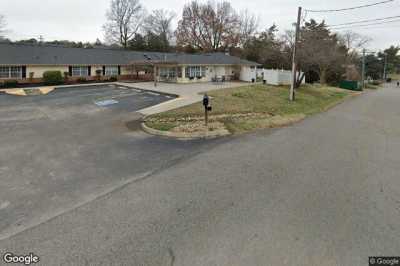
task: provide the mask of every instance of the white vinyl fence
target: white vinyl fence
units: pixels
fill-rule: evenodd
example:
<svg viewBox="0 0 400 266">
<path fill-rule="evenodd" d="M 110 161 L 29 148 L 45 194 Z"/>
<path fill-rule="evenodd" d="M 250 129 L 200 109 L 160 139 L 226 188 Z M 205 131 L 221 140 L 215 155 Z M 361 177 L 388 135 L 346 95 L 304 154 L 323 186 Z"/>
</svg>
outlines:
<svg viewBox="0 0 400 266">
<path fill-rule="evenodd" d="M 266 82 L 267 84 L 274 85 L 290 85 L 291 83 L 292 76 L 292 72 L 287 70 L 278 70 L 268 69 L 264 69 L 263 72 L 263 78 Z M 305 79 L 303 79 L 303 83 L 305 83 Z M 304 74 L 301 71 L 300 74 Z"/>
</svg>

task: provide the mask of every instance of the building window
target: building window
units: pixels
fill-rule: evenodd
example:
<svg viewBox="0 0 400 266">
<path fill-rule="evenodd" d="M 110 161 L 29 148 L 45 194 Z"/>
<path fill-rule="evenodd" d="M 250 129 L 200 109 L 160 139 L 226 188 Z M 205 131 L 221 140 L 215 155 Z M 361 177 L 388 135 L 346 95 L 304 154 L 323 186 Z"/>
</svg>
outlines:
<svg viewBox="0 0 400 266">
<path fill-rule="evenodd" d="M 206 76 L 206 67 L 201 67 L 201 76 L 204 77 Z"/>
<path fill-rule="evenodd" d="M 22 67 L 18 66 L 10 66 L 12 67 L 5 66 L 1 66 L 0 69 L 0 78 L 5 79 L 12 78 L 21 79 L 22 77 Z"/>
<path fill-rule="evenodd" d="M 168 69 L 166 68 L 160 68 L 159 73 L 160 77 L 164 78 L 168 77 Z"/>
<path fill-rule="evenodd" d="M 82 66 L 73 66 L 72 69 L 72 76 L 85 77 L 89 75 L 88 71 L 88 67 Z"/>
<path fill-rule="evenodd" d="M 188 66 L 190 67 L 186 67 L 185 73 L 186 77 L 190 78 L 201 77 L 205 77 L 206 75 L 206 69 L 205 67 L 197 66 Z"/>
<path fill-rule="evenodd" d="M 119 71 L 118 70 L 118 66 L 106 66 L 105 69 L 105 75 L 108 76 L 118 76 Z"/>
<path fill-rule="evenodd" d="M 169 68 L 169 77 L 171 78 L 175 78 L 176 76 L 176 68 Z"/>
<path fill-rule="evenodd" d="M 162 67 L 161 66 L 159 74 L 160 72 L 160 77 L 165 78 L 175 78 L 176 76 L 176 68 L 174 67 Z"/>
</svg>

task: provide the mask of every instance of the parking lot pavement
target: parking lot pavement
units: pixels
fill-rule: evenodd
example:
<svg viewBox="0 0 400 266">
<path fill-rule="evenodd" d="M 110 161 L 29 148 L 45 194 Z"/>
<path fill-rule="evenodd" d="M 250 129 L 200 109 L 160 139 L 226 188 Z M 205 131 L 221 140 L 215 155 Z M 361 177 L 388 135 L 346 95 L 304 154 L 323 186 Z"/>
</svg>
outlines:
<svg viewBox="0 0 400 266">
<path fill-rule="evenodd" d="M 170 166 L 184 158 L 188 158 L 204 146 L 212 145 L 222 140 L 208 141 L 176 141 L 147 135 L 140 130 L 141 115 L 136 111 L 171 99 L 164 95 L 112 85 L 58 89 L 47 95 L 22 97 L 0 94 L 0 133 L 1 137 L 0 148 L 0 240 L 83 204 L 136 180 L 145 178 L 149 174 L 166 167 Z"/>
<path fill-rule="evenodd" d="M 174 95 L 178 95 L 180 98 L 142 109 L 138 111 L 145 116 L 159 113 L 175 109 L 189 105 L 194 103 L 199 102 L 203 99 L 203 94 L 204 92 L 222 89 L 238 87 L 247 85 L 250 83 L 242 82 L 238 82 L 234 82 L 212 83 L 213 82 L 191 83 L 187 84 L 165 83 L 158 83 L 156 87 L 155 87 L 153 82 L 125 83 L 117 83 L 117 84 L 129 87 L 136 88 Z"/>
</svg>

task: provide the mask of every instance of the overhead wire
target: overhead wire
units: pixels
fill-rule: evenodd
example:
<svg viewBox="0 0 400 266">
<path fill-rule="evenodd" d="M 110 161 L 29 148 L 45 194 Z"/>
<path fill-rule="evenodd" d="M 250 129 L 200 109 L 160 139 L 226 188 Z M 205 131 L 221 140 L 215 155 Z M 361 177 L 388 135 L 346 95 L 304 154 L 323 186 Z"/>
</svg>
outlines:
<svg viewBox="0 0 400 266">
<path fill-rule="evenodd" d="M 363 5 L 346 8 L 336 9 L 317 10 L 312 10 L 308 9 L 306 10 L 307 12 L 318 13 L 338 12 L 347 11 L 364 8 L 380 5 L 392 2 L 394 2 L 394 0 L 385 0 L 387 1 L 383 1 L 370 4 Z"/>
<path fill-rule="evenodd" d="M 343 26 L 337 27 L 329 27 L 329 28 L 334 30 L 341 29 L 359 28 L 362 27 L 371 26 L 387 24 L 391 23 L 400 22 L 400 19 L 398 19 L 394 20 L 381 22 L 373 23 L 358 25 Z"/>
<path fill-rule="evenodd" d="M 400 18 L 400 14 L 399 16 L 394 16 L 381 18 L 366 20 L 355 21 L 346 23 L 331 25 L 328 26 L 331 27 L 337 27 L 341 26 L 352 25 L 364 23 L 376 21 L 380 21 L 387 20 L 391 19 Z"/>
</svg>

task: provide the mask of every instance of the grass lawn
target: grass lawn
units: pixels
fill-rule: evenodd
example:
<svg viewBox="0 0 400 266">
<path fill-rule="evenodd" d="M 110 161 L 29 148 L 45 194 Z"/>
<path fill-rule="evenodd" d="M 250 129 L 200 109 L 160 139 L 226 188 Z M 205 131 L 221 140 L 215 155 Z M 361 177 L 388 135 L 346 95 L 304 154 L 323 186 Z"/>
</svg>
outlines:
<svg viewBox="0 0 400 266">
<path fill-rule="evenodd" d="M 400 74 L 388 74 L 388 77 L 393 79 L 394 80 L 400 80 Z"/>
<path fill-rule="evenodd" d="M 210 115 L 210 121 L 221 124 L 232 133 L 240 133 L 250 131 L 259 128 L 275 127 L 289 124 L 300 120 L 309 115 L 323 111 L 332 106 L 342 101 L 345 97 L 354 93 L 353 92 L 331 87 L 314 85 L 304 85 L 296 92 L 296 101 L 291 103 L 288 99 L 289 89 L 287 86 L 274 86 L 257 84 L 234 88 L 225 89 L 213 91 L 208 93 L 211 98 L 211 103 L 213 110 Z M 196 124 L 194 123 L 203 124 L 204 109 L 201 103 L 198 103 L 152 116 L 146 118 L 146 125 L 159 130 L 170 131 L 177 130 L 177 128 L 185 129 L 185 125 Z"/>
</svg>

